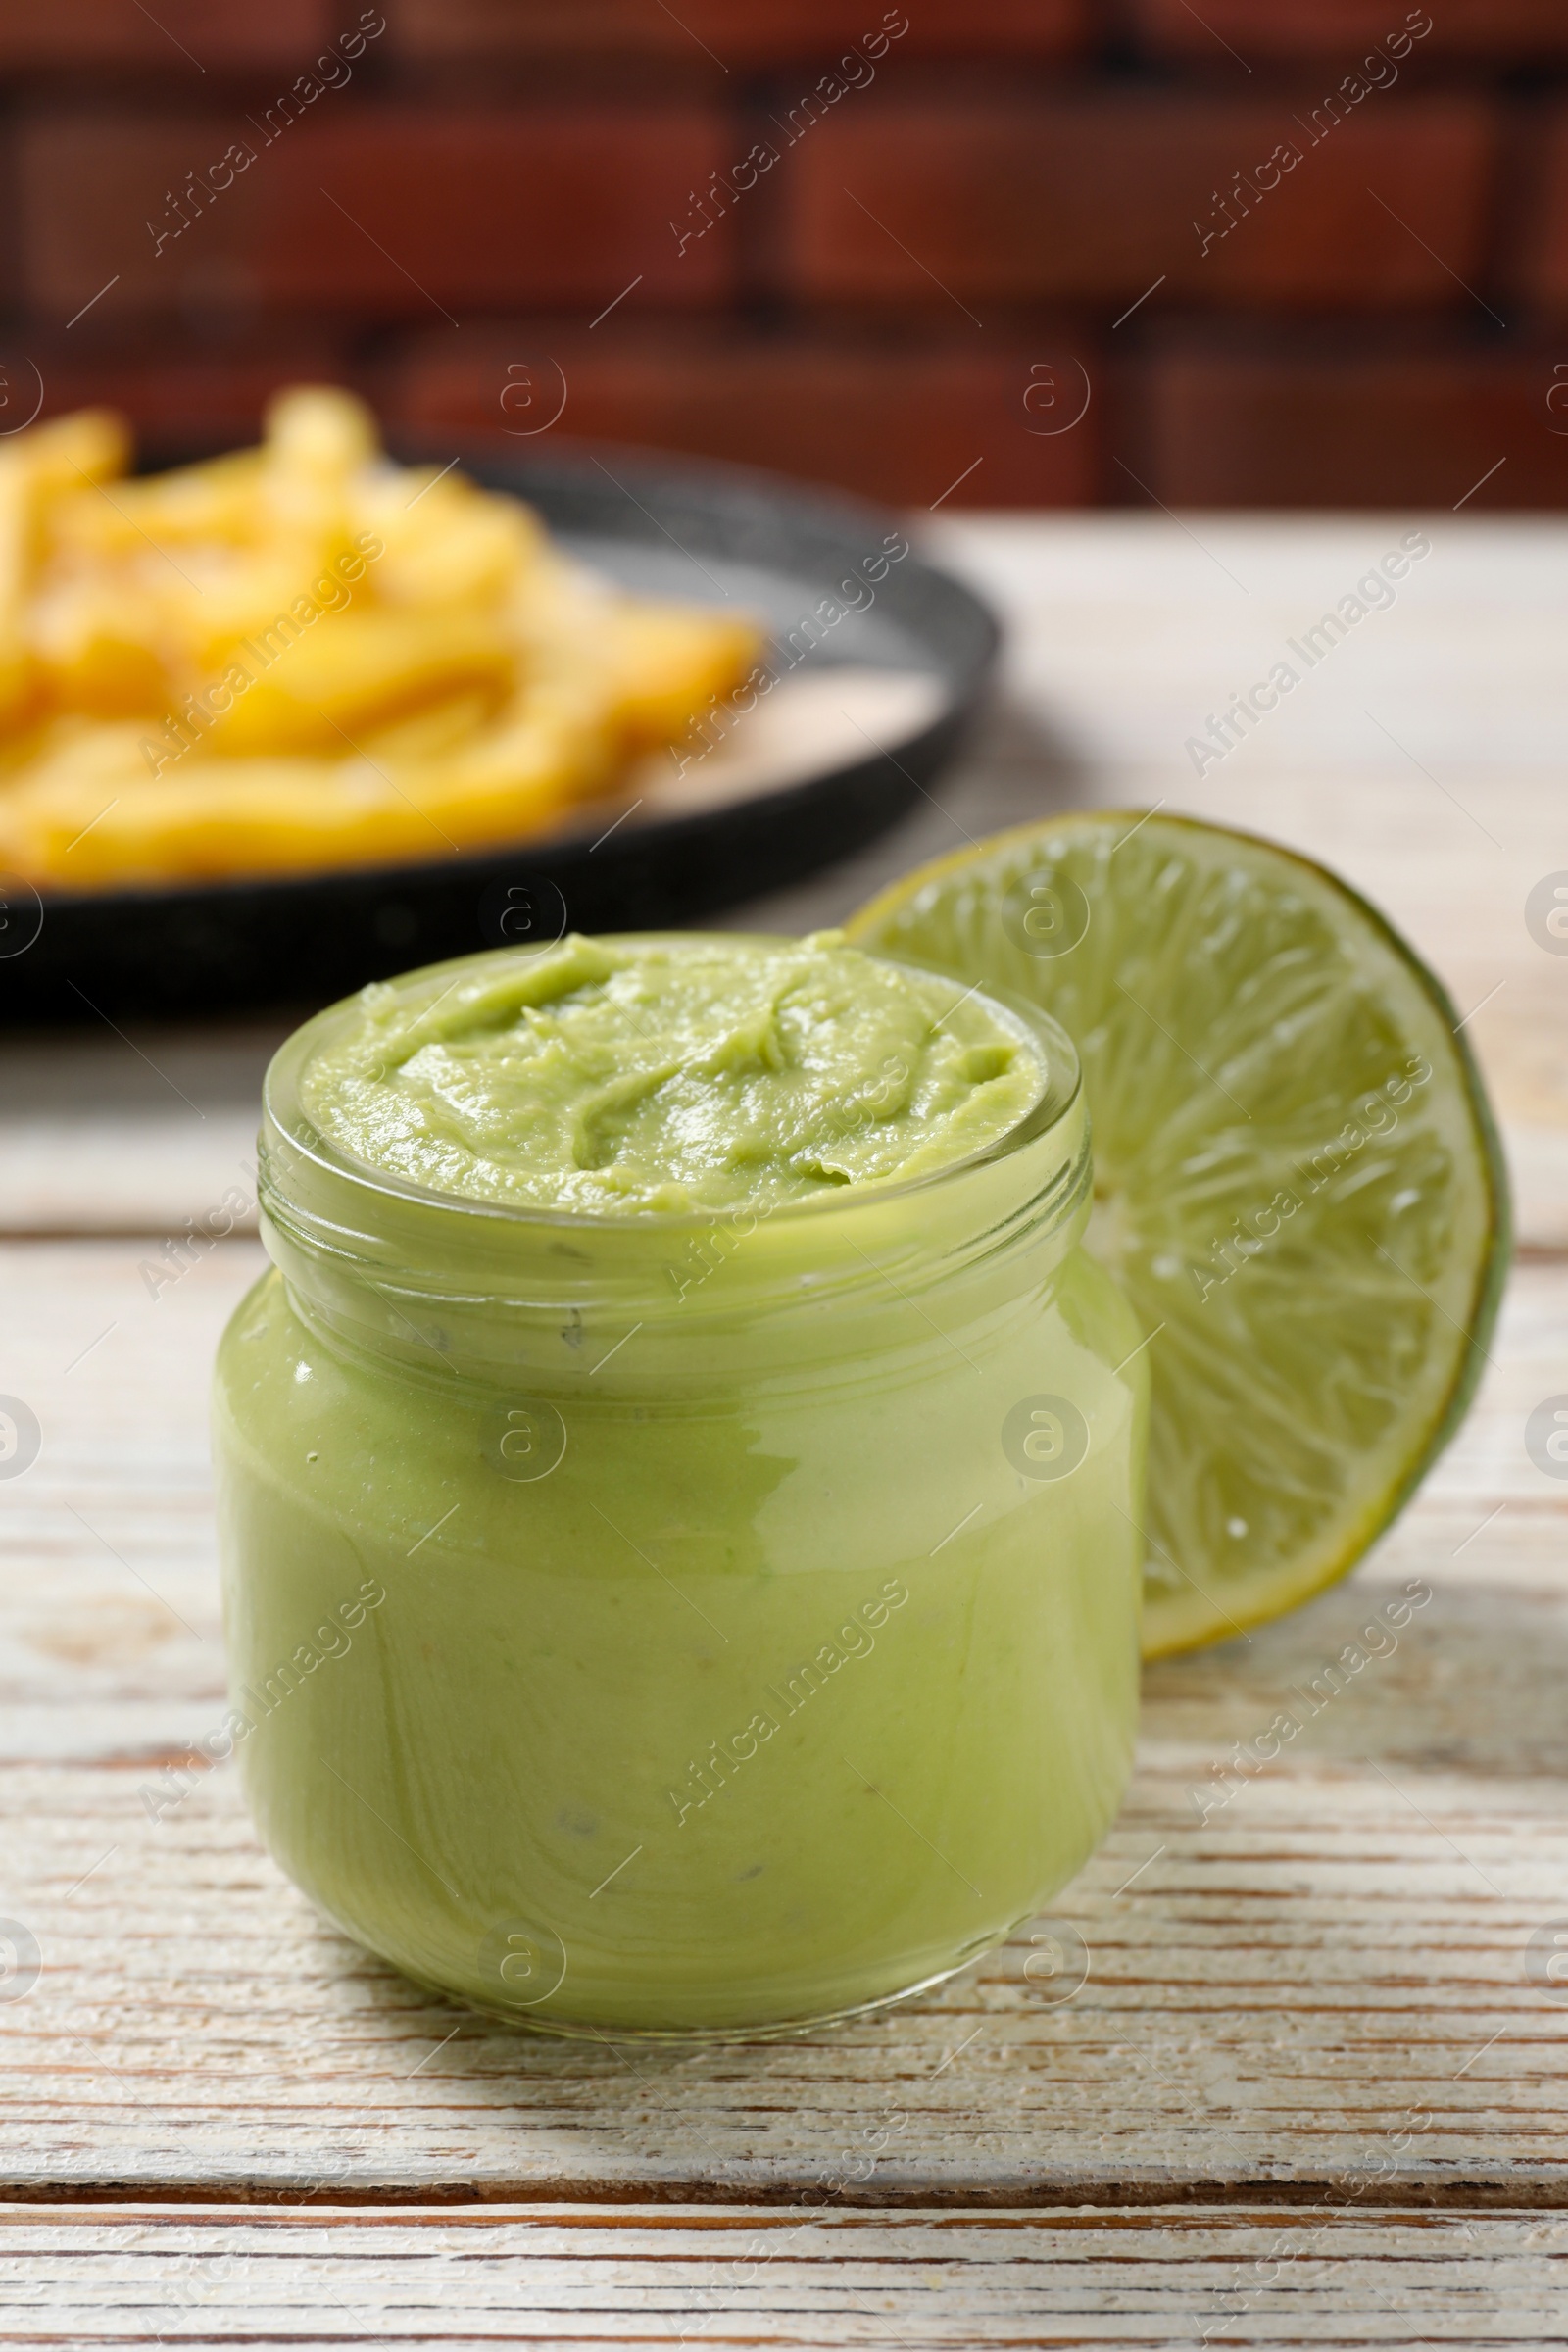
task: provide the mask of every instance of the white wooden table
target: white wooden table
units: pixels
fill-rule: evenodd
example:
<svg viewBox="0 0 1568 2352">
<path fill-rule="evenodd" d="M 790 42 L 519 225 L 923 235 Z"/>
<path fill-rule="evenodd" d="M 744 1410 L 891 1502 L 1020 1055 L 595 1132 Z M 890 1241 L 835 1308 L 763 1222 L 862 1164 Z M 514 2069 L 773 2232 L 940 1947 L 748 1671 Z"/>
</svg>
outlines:
<svg viewBox="0 0 1568 2352">
<path fill-rule="evenodd" d="M 962 837 L 1079 800 L 1198 810 L 1255 827 L 1329 858 L 1414 935 L 1465 1008 L 1502 1116 L 1518 1191 L 1521 1255 L 1479 1403 L 1417 1503 L 1353 1580 L 1277 1628 L 1149 1674 L 1139 1774 L 1109 1840 L 1054 1909 L 1089 1947 L 1089 1980 L 1065 2002 L 1031 1975 L 1028 1934 L 933 1998 L 884 2019 L 787 2042 L 679 2056 L 516 2037 L 425 1996 L 320 1925 L 259 1849 L 227 1769 L 155 1820 L 138 1793 L 220 1709 L 222 1669 L 208 1486 L 204 1390 L 216 1334 L 262 1260 L 244 1230 L 154 1286 L 142 1269 L 248 1172 L 258 1080 L 277 1026 L 80 1036 L 0 1045 L 0 1390 L 27 1400 L 44 1430 L 34 1468 L 1 1484 L 0 1910 L 37 1940 L 39 1975 L 1 1982 L 0 2342 L 844 2345 L 1568 2343 L 1568 1998 L 1530 1940 L 1568 1923 L 1568 1490 L 1526 1456 L 1526 1416 L 1568 1385 L 1568 959 L 1536 943 L 1523 918 L 1531 886 L 1567 865 L 1568 527 L 1442 517 L 1430 560 L 1230 758 L 1197 778 L 1183 744 L 1394 543 L 1407 522 L 1107 518 L 947 522 L 934 544 L 1002 604 L 1013 627 L 1005 694 L 983 743 L 901 832 L 824 881 L 734 917 L 788 929 L 834 920 L 878 880 Z M 1191 1794 L 1412 1577 L 1432 1597 L 1287 1751 L 1203 1822 Z"/>
</svg>

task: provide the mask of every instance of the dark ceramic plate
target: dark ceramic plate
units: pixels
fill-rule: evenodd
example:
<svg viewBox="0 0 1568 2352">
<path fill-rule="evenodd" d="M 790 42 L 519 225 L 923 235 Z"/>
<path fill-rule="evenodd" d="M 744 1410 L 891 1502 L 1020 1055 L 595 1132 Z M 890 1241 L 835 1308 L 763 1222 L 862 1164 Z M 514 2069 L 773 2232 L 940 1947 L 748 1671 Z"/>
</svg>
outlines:
<svg viewBox="0 0 1568 2352">
<path fill-rule="evenodd" d="M 550 458 L 465 451 L 473 477 L 530 501 L 555 536 L 581 559 L 631 588 L 760 612 L 775 633 L 770 664 L 782 681 L 766 707 L 772 758 L 735 759 L 743 734 L 706 754 L 676 786 L 674 763 L 655 774 L 641 808 L 615 823 L 619 802 L 583 807 L 567 832 L 430 863 L 332 871 L 313 876 L 44 899 L 14 884 L 0 905 L 0 1018 L 14 1022 L 108 1014 L 175 1014 L 332 1000 L 376 977 L 493 945 L 555 937 L 564 929 L 617 930 L 681 925 L 786 885 L 858 849 L 898 818 L 955 750 L 998 647 L 992 615 L 964 586 L 906 553 L 864 589 L 841 584 L 864 576 L 898 524 L 881 511 L 748 470 L 584 448 Z M 803 625 L 825 596 L 858 607 L 823 629 Z"/>
</svg>

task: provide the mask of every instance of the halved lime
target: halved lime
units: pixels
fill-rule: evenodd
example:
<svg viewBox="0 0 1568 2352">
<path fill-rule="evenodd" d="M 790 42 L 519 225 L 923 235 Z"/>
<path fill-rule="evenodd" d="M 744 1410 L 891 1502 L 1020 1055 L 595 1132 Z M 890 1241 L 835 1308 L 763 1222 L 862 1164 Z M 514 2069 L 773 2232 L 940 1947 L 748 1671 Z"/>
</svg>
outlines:
<svg viewBox="0 0 1568 2352">
<path fill-rule="evenodd" d="M 1083 1057 L 1098 1176 L 1088 1246 L 1120 1279 L 1149 1336 L 1152 1396 L 1144 1649 L 1151 1657 L 1211 1641 L 1279 1614 L 1345 1573 L 1398 1510 L 1463 1415 L 1484 1360 L 1507 1259 L 1507 1195 L 1500 1152 L 1480 1080 L 1447 995 L 1408 946 L 1367 903 L 1319 865 L 1250 835 L 1165 815 L 1092 811 L 1014 830 L 917 871 L 876 898 L 847 927 L 855 941 L 1038 1003 L 1066 1027 Z"/>
</svg>

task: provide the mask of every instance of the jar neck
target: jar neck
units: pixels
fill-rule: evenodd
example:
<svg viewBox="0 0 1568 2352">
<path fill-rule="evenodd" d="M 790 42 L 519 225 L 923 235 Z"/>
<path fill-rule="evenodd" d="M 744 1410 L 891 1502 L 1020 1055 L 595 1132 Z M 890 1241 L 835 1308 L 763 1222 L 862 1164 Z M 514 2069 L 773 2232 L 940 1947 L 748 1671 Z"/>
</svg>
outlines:
<svg viewBox="0 0 1568 2352">
<path fill-rule="evenodd" d="M 772 1350 L 797 1364 L 887 1345 L 920 1319 L 912 1304 L 938 1285 L 956 1286 L 977 1314 L 1031 1287 L 1075 1246 L 1087 1219 L 1091 1179 L 1088 1122 L 1075 1055 L 1060 1030 L 1036 1013 L 1049 1083 L 1029 1118 L 986 1152 L 911 1183 L 847 1187 L 823 1199 L 674 1217 L 549 1215 L 421 1191 L 345 1157 L 303 1118 L 294 1082 L 316 1023 L 289 1043 L 270 1072 L 259 1150 L 261 1233 L 302 1315 L 354 1348 L 420 1372 L 507 1380 L 528 1366 L 608 1395 L 665 1376 L 683 1385 L 685 1363 L 700 1354 L 710 1371 L 732 1355 L 754 1368 Z M 618 1373 L 612 1352 L 635 1327 L 638 1346 Z"/>
</svg>

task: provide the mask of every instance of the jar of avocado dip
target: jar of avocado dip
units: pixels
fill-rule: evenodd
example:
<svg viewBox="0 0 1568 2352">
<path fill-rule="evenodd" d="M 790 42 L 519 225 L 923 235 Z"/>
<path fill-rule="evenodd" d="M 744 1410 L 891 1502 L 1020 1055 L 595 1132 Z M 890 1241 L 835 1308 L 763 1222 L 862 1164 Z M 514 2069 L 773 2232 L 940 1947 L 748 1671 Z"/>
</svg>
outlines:
<svg viewBox="0 0 1568 2352">
<path fill-rule="evenodd" d="M 1049 1020 L 841 943 L 678 933 L 479 956 L 374 986 L 300 1029 L 269 1072 L 261 1151 L 268 1273 L 238 1308 L 220 1350 L 215 1418 L 235 1740 L 262 1837 L 300 1888 L 349 1934 L 421 1983 L 518 2024 L 562 2032 L 735 2035 L 836 2018 L 931 1984 L 1009 1935 L 1078 1870 L 1111 1820 L 1128 1771 L 1136 1709 L 1145 1355 L 1122 1295 L 1079 1246 L 1091 1200 L 1089 1136 L 1074 1051 Z"/>
</svg>

